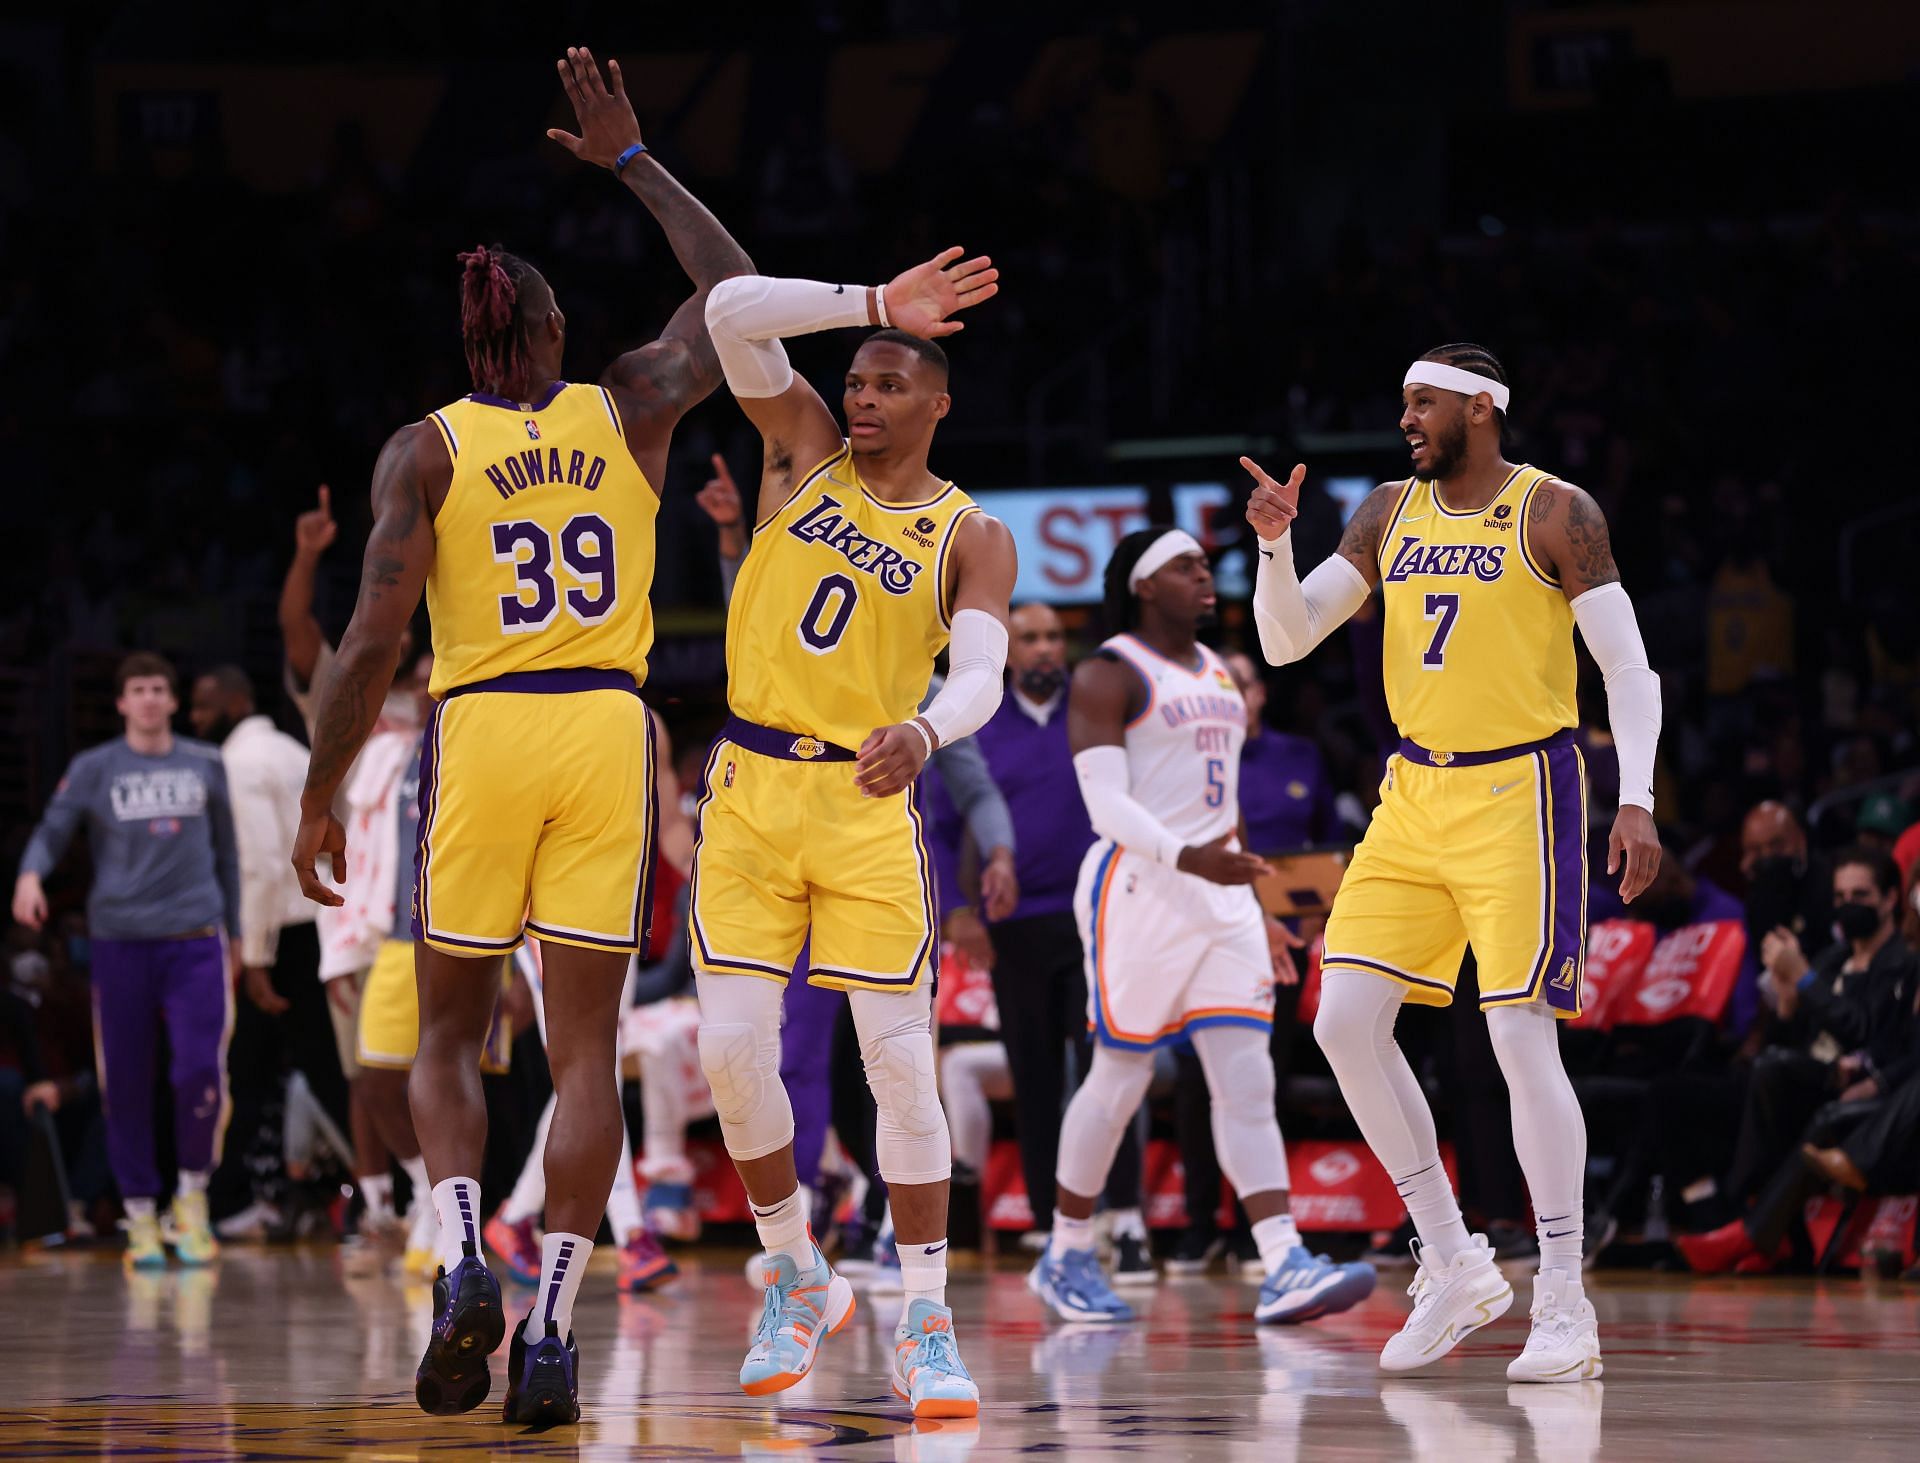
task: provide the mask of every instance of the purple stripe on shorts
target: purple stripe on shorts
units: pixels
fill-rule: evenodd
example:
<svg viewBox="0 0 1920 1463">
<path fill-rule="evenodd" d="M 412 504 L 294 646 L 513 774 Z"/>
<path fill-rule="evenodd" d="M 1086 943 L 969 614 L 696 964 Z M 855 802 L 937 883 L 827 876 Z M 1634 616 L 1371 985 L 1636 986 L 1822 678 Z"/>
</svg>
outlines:
<svg viewBox="0 0 1920 1463">
<path fill-rule="evenodd" d="M 1538 741 L 1502 748 L 1463 752 L 1432 751 L 1404 737 L 1398 749 L 1400 755 L 1409 762 L 1426 766 L 1459 768 L 1488 765 L 1498 762 L 1512 760 L 1539 752 L 1563 749 L 1573 745 L 1574 731 L 1570 727 Z"/>
<path fill-rule="evenodd" d="M 480 681 L 449 688 L 442 699 L 481 692 L 497 692 L 527 694 L 568 694 L 599 690 L 618 690 L 638 695 L 638 684 L 630 671 L 601 668 L 557 668 L 507 673 Z"/>
<path fill-rule="evenodd" d="M 652 713 L 642 708 L 646 718 L 646 748 L 645 773 L 647 780 L 644 842 L 640 856 L 642 861 L 633 926 L 636 944 L 641 959 L 646 960 L 652 922 L 659 825 L 658 775 L 657 760 L 659 754 Z"/>
<path fill-rule="evenodd" d="M 1551 892 L 1551 920 L 1535 982 L 1544 977 L 1544 987 L 1535 987 L 1552 1008 L 1577 1012 L 1581 1005 L 1581 983 L 1585 938 L 1585 809 L 1584 782 L 1578 750 L 1570 746 L 1542 752 L 1546 792 L 1542 814 L 1549 822 L 1548 866 L 1542 871 Z"/>
<path fill-rule="evenodd" d="M 418 785 L 419 829 L 411 920 L 411 933 L 416 942 L 425 940 L 429 884 L 430 842 L 438 769 L 438 743 L 443 703 L 434 703 L 430 709 L 423 739 L 422 760 Z"/>
</svg>

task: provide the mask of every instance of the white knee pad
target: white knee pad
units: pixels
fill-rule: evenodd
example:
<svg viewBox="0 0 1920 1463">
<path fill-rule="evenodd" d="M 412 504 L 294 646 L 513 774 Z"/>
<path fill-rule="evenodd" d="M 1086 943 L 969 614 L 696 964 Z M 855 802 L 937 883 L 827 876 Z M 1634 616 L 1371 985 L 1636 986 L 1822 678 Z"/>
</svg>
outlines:
<svg viewBox="0 0 1920 1463">
<path fill-rule="evenodd" d="M 1096 1048 L 1087 1077 L 1069 1103 L 1062 1126 L 1056 1170 L 1056 1181 L 1071 1194 L 1089 1197 L 1102 1193 L 1118 1146 L 1151 1086 L 1154 1068 L 1153 1054 L 1103 1046 Z"/>
<path fill-rule="evenodd" d="M 849 992 L 864 1068 L 878 1109 L 876 1156 L 880 1174 L 890 1184 L 928 1184 L 944 1181 L 951 1176 L 951 1143 L 945 1115 L 938 1094 L 936 1061 L 929 1019 L 929 998 L 924 988 L 910 996 L 861 991 Z"/>
<path fill-rule="evenodd" d="M 710 1087 L 728 1152 L 735 1160 L 748 1161 L 776 1152 L 793 1141 L 794 1125 L 790 1103 L 779 1075 L 780 1054 L 779 1020 L 781 988 L 770 982 L 747 976 L 712 976 L 702 973 L 697 978 L 703 1016 L 697 1043 L 702 1068 Z"/>
</svg>

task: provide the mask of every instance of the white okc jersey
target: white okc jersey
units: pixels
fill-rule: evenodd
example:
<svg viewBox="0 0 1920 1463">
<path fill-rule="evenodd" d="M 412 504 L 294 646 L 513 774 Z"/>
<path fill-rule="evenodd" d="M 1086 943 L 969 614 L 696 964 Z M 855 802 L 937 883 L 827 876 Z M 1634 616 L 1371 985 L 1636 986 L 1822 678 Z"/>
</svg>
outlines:
<svg viewBox="0 0 1920 1463">
<path fill-rule="evenodd" d="M 1187 846 L 1209 842 L 1238 827 L 1238 766 L 1246 733 L 1246 706 L 1229 671 L 1219 656 L 1205 646 L 1196 646 L 1198 666 L 1176 664 L 1131 635 L 1111 637 L 1101 646 L 1137 671 L 1151 693 L 1147 707 L 1129 722 L 1124 732 L 1131 796 Z"/>
<path fill-rule="evenodd" d="M 1101 1043 L 1139 1052 L 1177 1041 L 1186 1032 L 1219 1024 L 1270 1028 L 1273 1004 L 1271 964 L 1259 904 L 1247 886 L 1219 886 L 1102 839 L 1088 849 L 1074 898 L 1088 976 L 1090 1024 Z M 1246 732 L 1246 706 L 1221 658 L 1199 646 L 1197 666 L 1171 662 L 1134 637 L 1122 634 L 1102 646 L 1137 671 L 1151 694 L 1145 708 L 1124 730 L 1131 796 L 1187 846 L 1213 841 L 1238 827 L 1238 763 Z"/>
</svg>

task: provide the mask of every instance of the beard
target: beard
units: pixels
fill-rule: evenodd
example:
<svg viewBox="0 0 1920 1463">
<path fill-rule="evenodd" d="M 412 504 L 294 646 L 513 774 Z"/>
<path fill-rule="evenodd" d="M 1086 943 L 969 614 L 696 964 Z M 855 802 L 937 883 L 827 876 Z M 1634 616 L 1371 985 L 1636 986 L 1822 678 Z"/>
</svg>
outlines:
<svg viewBox="0 0 1920 1463">
<path fill-rule="evenodd" d="M 1464 463 L 1468 447 L 1466 423 L 1463 415 L 1443 436 L 1429 436 L 1429 444 L 1432 460 L 1428 473 L 1428 481 L 1441 481 L 1452 477 Z"/>
<path fill-rule="evenodd" d="M 1044 703 L 1052 699 L 1066 683 L 1066 673 L 1063 667 L 1031 667 L 1018 673 L 1016 679 L 1019 689 L 1028 699 L 1038 703 Z"/>
</svg>

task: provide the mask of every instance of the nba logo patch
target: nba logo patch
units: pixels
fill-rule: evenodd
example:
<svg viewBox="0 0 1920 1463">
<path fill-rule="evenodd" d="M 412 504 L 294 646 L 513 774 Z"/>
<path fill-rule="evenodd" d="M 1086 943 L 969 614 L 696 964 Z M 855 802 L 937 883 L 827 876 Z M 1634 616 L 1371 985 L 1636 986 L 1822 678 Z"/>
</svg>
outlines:
<svg viewBox="0 0 1920 1463">
<path fill-rule="evenodd" d="M 524 424 L 530 440 L 540 440 L 541 434 L 537 422 L 531 418 L 527 418 Z"/>
<path fill-rule="evenodd" d="M 735 763 L 730 760 L 726 765 L 723 777 L 723 787 L 730 788 L 734 785 L 735 769 Z"/>
</svg>

